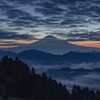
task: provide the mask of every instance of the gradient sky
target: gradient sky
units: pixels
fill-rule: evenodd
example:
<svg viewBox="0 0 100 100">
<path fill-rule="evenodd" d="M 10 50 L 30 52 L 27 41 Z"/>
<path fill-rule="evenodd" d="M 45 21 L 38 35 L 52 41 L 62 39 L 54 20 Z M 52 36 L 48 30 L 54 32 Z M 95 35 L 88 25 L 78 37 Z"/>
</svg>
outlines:
<svg viewBox="0 0 100 100">
<path fill-rule="evenodd" d="M 95 47 L 100 48 L 100 0 L 0 0 L 0 48 L 17 47 L 26 44 L 32 43 L 48 35 L 52 35 L 61 39 L 66 39 L 71 43 L 83 46 L 91 47 Z"/>
</svg>

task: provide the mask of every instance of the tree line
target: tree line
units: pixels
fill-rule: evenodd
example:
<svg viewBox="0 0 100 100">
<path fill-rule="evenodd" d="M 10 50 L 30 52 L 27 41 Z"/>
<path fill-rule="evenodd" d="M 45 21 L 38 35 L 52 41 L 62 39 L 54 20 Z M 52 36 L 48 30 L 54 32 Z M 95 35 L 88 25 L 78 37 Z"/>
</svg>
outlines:
<svg viewBox="0 0 100 100">
<path fill-rule="evenodd" d="M 68 91 L 65 85 L 61 85 L 63 84 L 60 82 L 59 83 L 54 79 L 50 78 L 52 77 L 46 77 L 48 76 L 44 73 L 41 74 L 43 75 L 36 74 L 34 68 L 33 68 L 30 70 L 27 64 L 24 63 L 16 57 L 14 61 L 12 58 L 7 58 L 9 57 L 5 56 L 1 59 L 0 64 L 0 95 L 4 98 L 2 99 L 7 99 L 9 97 L 14 97 L 23 98 L 27 100 L 100 100 L 100 91 L 96 91 L 96 92 L 92 90 L 89 90 L 88 87 L 84 88 L 82 88 L 78 85 L 74 85 L 71 92 Z"/>
</svg>

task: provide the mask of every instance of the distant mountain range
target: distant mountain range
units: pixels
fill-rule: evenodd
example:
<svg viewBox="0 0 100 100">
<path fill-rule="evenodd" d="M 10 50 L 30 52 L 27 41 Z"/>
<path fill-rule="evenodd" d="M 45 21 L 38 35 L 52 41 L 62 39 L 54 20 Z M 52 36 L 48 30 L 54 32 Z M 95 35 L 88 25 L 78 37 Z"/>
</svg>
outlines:
<svg viewBox="0 0 100 100">
<path fill-rule="evenodd" d="M 77 69 L 66 68 L 62 68 L 60 69 L 50 69 L 47 71 L 46 72 L 47 75 L 52 77 L 55 78 L 68 79 L 73 78 L 79 76 L 86 75 L 91 73 L 95 73 L 96 75 L 96 73 L 100 75 L 100 68 L 88 69 L 81 68 Z"/>
<path fill-rule="evenodd" d="M 17 53 L 12 52 L 8 51 L 4 51 L 0 50 L 0 57 L 2 57 L 6 55 L 10 57 L 16 58 L 15 57 L 17 56 L 21 59 L 25 60 L 34 61 L 41 62 L 39 61 L 44 62 L 48 63 L 47 62 L 49 63 L 50 62 L 62 62 L 77 63 L 88 62 L 86 63 L 90 62 L 94 63 L 92 62 L 100 62 L 100 52 L 93 52 L 87 53 L 89 52 L 85 53 L 81 52 L 77 52 L 71 51 L 63 55 L 56 55 L 48 53 L 34 49 L 32 50 L 27 50 Z"/>
<path fill-rule="evenodd" d="M 60 55 L 56 55 L 48 53 L 34 49 L 32 50 L 26 50 L 19 53 L 16 55 L 22 59 L 28 60 L 32 60 L 35 61 L 33 60 L 38 61 L 56 61 L 60 59 L 61 58 Z"/>
<path fill-rule="evenodd" d="M 0 50 L 0 58 L 1 58 L 6 55 L 10 57 L 11 57 L 15 58 L 17 54 L 17 53 L 9 51 L 4 51 Z"/>
<path fill-rule="evenodd" d="M 73 44 L 70 43 L 66 40 L 61 40 L 57 38 L 50 35 L 47 36 L 42 39 L 41 39 L 38 41 L 34 43 L 25 45 L 19 47 L 11 48 L 6 49 L 7 51 L 22 52 L 20 51 L 26 50 L 35 49 L 46 52 L 54 54 L 64 54 L 70 51 L 79 51 L 86 52 L 90 52 L 95 50 L 96 51 L 100 51 L 100 48 L 86 47 L 80 46 Z M 5 50 L 5 49 L 1 49 L 1 50 Z"/>
</svg>

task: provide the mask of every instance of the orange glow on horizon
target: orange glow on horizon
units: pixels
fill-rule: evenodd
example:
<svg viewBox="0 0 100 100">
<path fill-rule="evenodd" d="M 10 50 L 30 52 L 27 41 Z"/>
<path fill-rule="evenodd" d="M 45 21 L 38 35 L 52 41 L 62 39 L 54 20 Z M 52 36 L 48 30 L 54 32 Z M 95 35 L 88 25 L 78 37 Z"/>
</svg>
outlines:
<svg viewBox="0 0 100 100">
<path fill-rule="evenodd" d="M 33 43 L 39 40 L 14 40 L 14 39 L 0 39 L 0 41 L 1 43 L 0 44 L 30 44 Z M 5 43 L 5 42 L 11 42 L 11 43 Z M 3 43 L 4 42 L 4 43 Z"/>
<path fill-rule="evenodd" d="M 18 47 L 20 46 L 0 46 L 0 48 L 9 48 Z"/>
<path fill-rule="evenodd" d="M 12 43 L 0 43 L 0 44 L 4 45 L 2 44 L 14 44 Z"/>
<path fill-rule="evenodd" d="M 0 39 L 0 46 L 1 44 L 0 48 L 10 48 L 19 47 L 20 44 L 25 45 L 27 45 L 35 42 L 39 40 L 22 40 L 8 39 Z M 12 45 L 13 46 L 10 45 L 11 43 Z M 17 44 L 16 46 L 14 45 Z"/>
<path fill-rule="evenodd" d="M 84 41 L 72 42 L 69 41 L 69 43 L 74 44 L 80 46 L 91 47 L 100 48 L 100 41 Z"/>
</svg>

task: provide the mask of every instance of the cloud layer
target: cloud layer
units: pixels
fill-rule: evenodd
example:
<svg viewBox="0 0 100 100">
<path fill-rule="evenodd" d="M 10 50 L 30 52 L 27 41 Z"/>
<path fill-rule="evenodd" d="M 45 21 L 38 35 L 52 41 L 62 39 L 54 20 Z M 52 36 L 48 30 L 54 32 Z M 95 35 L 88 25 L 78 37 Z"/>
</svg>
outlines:
<svg viewBox="0 0 100 100">
<path fill-rule="evenodd" d="M 100 39 L 98 38 L 100 35 L 100 12 L 99 14 L 100 8 L 100 1 L 98 0 L 88 0 L 90 1 L 84 0 L 42 0 L 1 0 L 0 3 L 0 29 L 4 31 L 9 31 L 13 33 L 17 32 L 19 34 L 27 34 L 27 33 L 36 35 L 41 37 L 42 36 L 46 36 L 47 34 L 47 33 L 60 37 L 68 39 L 70 41 L 100 41 Z M 15 33 L 12 37 L 10 35 L 9 39 L 16 38 L 15 36 L 14 38 Z M 21 39 L 24 39 L 27 35 L 25 37 L 21 35 Z M 18 34 L 17 38 L 19 36 Z"/>
</svg>

